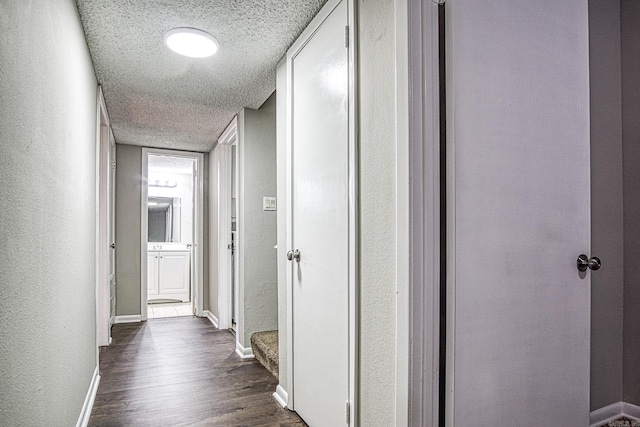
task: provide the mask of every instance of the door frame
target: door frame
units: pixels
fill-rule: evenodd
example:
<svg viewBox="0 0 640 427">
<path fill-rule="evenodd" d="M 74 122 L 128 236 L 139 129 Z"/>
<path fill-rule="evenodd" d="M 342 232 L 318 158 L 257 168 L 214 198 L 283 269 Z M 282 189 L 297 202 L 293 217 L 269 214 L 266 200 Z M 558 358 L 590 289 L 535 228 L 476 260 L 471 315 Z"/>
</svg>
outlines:
<svg viewBox="0 0 640 427">
<path fill-rule="evenodd" d="M 396 133 L 397 189 L 396 227 L 397 231 L 397 350 L 396 419 L 399 425 L 434 427 L 439 426 L 440 316 L 440 94 L 439 26 L 438 9 L 445 1 L 397 0 L 396 8 L 397 129 Z"/>
<path fill-rule="evenodd" d="M 353 0 L 329 0 L 288 50 L 286 56 L 286 190 L 289 195 L 293 192 L 292 166 L 293 152 L 292 129 L 292 110 L 293 90 L 292 61 L 303 48 L 341 1 L 346 1 L 348 18 L 348 65 L 349 69 L 348 96 L 348 186 L 349 259 L 348 296 L 349 322 L 348 326 L 349 376 L 348 380 L 351 421 L 349 425 L 358 427 L 359 377 L 359 271 L 358 238 L 359 234 L 358 207 L 358 109 L 357 60 L 358 56 L 357 43 L 357 2 Z M 295 360 L 293 352 L 293 268 L 287 268 L 286 313 L 287 334 L 286 343 L 288 363 L 286 373 L 288 386 L 286 407 L 291 410 L 295 410 L 294 367 Z M 292 248 L 293 242 L 292 215 L 293 205 L 291 197 L 286 197 L 286 240 L 287 248 Z"/>
<path fill-rule="evenodd" d="M 109 227 L 114 227 L 112 219 L 113 212 L 109 209 L 109 200 L 112 194 L 111 185 L 112 164 L 116 159 L 110 159 L 110 146 L 113 141 L 113 135 L 107 110 L 101 86 L 97 86 L 96 154 L 96 261 L 96 332 L 97 346 L 108 346 L 111 342 L 111 328 L 115 319 L 111 317 L 111 293 L 109 272 L 110 272 L 109 258 L 110 244 Z"/>
<path fill-rule="evenodd" d="M 203 292 L 204 228 L 204 204 L 203 200 L 204 194 L 204 153 L 142 147 L 141 197 L 141 279 L 140 288 L 141 321 L 148 320 L 147 280 L 148 212 L 147 208 L 148 188 L 148 155 L 159 155 L 194 159 L 196 163 L 197 179 L 195 180 L 197 187 L 194 192 L 197 198 L 194 202 L 194 231 L 192 251 L 192 264 L 196 269 L 191 286 L 192 306 L 195 310 L 195 316 L 203 317 Z"/>
<path fill-rule="evenodd" d="M 231 235 L 232 207 L 230 202 L 232 194 L 232 184 L 231 173 L 233 169 L 231 164 L 232 160 L 232 146 L 237 144 L 237 116 L 235 116 L 219 138 L 218 145 L 215 149 L 218 153 L 216 157 L 218 176 L 217 208 L 218 232 L 217 240 L 218 254 L 218 291 L 219 329 L 227 329 L 232 327 L 232 301 L 231 294 L 233 289 L 232 285 L 231 256 L 228 246 L 231 242 L 229 236 Z M 237 191 L 238 187 L 236 178 L 236 207 L 238 202 Z M 236 225 L 239 222 L 236 217 Z M 236 152 L 236 163 L 238 157 Z M 236 176 L 238 170 L 236 166 Z"/>
</svg>

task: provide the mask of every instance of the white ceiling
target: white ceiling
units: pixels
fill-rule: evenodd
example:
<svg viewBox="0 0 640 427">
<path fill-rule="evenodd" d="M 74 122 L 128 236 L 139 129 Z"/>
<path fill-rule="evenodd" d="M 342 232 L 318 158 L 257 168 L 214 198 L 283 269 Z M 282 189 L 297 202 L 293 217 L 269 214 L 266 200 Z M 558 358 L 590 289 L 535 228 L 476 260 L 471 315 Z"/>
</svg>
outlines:
<svg viewBox="0 0 640 427">
<path fill-rule="evenodd" d="M 275 89 L 275 67 L 288 48 L 327 0 L 76 0 L 98 80 L 102 86 L 116 142 L 125 144 L 196 151 L 209 151 L 232 118 L 244 107 L 258 108 Z M 194 27 L 209 33 L 220 42 L 220 50 L 213 57 L 201 59 L 183 57 L 169 50 L 164 44 L 164 34 L 175 27 Z"/>
</svg>

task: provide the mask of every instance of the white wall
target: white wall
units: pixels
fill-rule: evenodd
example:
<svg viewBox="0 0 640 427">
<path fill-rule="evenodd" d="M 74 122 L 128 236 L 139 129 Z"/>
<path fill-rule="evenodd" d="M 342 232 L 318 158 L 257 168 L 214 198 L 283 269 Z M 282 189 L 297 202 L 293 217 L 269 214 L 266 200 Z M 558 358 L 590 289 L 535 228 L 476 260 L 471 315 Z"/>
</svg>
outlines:
<svg viewBox="0 0 640 427">
<path fill-rule="evenodd" d="M 96 81 L 74 0 L 52 0 L 44 2 L 10 0 L 0 2 L 0 156 L 1 185 L 0 234 L 0 279 L 2 294 L 0 301 L 0 417 L 2 425 L 69 426 L 76 424 L 97 363 L 95 280 L 96 204 Z"/>
<path fill-rule="evenodd" d="M 276 110 L 275 93 L 257 110 L 243 109 L 238 118 L 238 140 L 239 178 L 238 225 L 239 235 L 239 319 L 238 341 L 245 347 L 250 347 L 250 337 L 253 332 L 278 329 L 277 275 L 276 261 L 277 251 L 273 248 L 276 244 L 276 211 L 262 211 L 263 196 L 276 196 Z"/>
<path fill-rule="evenodd" d="M 396 95 L 395 54 L 395 1 L 373 0 L 358 3 L 359 37 L 359 78 L 360 139 L 359 143 L 360 227 L 360 385 L 360 426 L 395 426 L 396 350 L 396 174 L 395 99 Z"/>
</svg>

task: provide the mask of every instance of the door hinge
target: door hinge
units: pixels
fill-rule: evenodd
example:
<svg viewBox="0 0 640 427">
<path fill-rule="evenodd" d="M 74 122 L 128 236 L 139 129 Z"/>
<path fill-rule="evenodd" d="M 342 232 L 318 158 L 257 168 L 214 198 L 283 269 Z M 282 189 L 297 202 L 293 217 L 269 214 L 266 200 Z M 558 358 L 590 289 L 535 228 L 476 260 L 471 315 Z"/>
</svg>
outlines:
<svg viewBox="0 0 640 427">
<path fill-rule="evenodd" d="M 112 169 L 114 169 L 115 171 L 116 167 L 116 160 L 112 160 Z"/>
<path fill-rule="evenodd" d="M 345 47 L 348 48 L 349 46 L 349 26 L 345 26 Z"/>
<path fill-rule="evenodd" d="M 345 415 L 346 417 L 346 421 L 347 425 L 350 425 L 350 402 L 348 401 L 347 400 L 345 409 L 346 413 Z"/>
</svg>

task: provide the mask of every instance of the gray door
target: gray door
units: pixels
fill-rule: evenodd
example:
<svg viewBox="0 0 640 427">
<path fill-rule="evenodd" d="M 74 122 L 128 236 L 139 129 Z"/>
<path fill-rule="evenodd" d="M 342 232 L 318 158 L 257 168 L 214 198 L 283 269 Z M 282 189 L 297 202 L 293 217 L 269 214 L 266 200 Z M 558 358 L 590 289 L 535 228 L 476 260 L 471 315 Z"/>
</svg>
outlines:
<svg viewBox="0 0 640 427">
<path fill-rule="evenodd" d="M 449 218 L 449 246 L 448 403 L 447 424 L 458 426 L 585 426 L 589 424 L 590 272 L 578 273 L 575 261 L 580 253 L 590 254 L 589 97 L 588 22 L 587 0 L 495 0 L 491 1 L 453 0 L 446 2 L 447 26 L 447 110 Z"/>
</svg>

